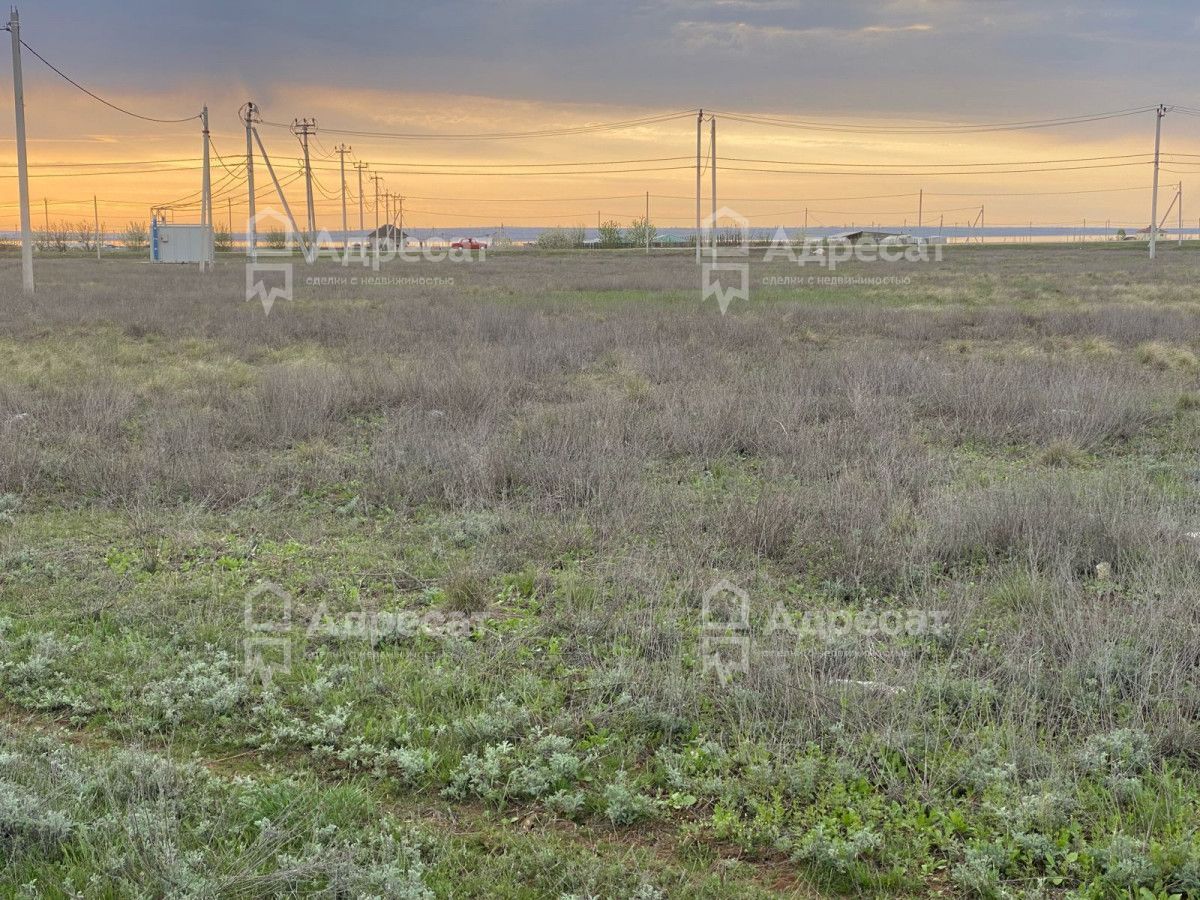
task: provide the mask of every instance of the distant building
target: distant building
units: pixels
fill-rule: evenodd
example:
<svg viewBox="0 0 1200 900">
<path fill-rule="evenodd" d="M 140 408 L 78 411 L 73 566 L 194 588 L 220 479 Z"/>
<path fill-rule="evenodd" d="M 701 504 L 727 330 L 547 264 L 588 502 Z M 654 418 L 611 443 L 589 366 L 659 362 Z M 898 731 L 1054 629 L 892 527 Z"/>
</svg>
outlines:
<svg viewBox="0 0 1200 900">
<path fill-rule="evenodd" d="M 378 239 L 381 249 L 392 249 L 399 248 L 404 240 L 408 239 L 408 233 L 402 233 L 395 225 L 385 224 L 366 234 L 365 242 L 371 245 Z"/>
<path fill-rule="evenodd" d="M 1149 240 L 1151 233 L 1151 226 L 1146 227 L 1132 232 L 1125 232 L 1120 239 L 1125 241 L 1138 240 Z M 1161 237 L 1163 233 L 1161 229 L 1156 229 L 1158 237 Z"/>
<path fill-rule="evenodd" d="M 686 245 L 691 246 L 692 242 L 690 238 L 686 239 L 677 235 L 661 234 L 652 239 L 652 245 L 656 247 L 680 247 Z"/>
<path fill-rule="evenodd" d="M 832 242 L 837 242 L 854 244 L 865 243 L 897 243 L 908 236 L 898 232 L 870 230 L 855 230 L 832 235 L 828 238 Z"/>
</svg>

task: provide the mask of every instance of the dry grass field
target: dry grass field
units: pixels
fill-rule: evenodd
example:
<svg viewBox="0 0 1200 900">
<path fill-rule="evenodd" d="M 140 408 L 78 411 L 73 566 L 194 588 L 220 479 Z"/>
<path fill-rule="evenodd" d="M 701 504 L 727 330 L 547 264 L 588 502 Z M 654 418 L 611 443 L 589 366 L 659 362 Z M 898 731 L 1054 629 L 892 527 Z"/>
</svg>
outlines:
<svg viewBox="0 0 1200 900">
<path fill-rule="evenodd" d="M 687 254 L 497 252 L 474 264 L 393 263 L 380 274 L 425 284 L 307 284 L 364 272 L 297 265 L 295 296 L 270 312 L 245 299 L 243 261 L 223 258 L 212 276 L 130 260 L 40 262 L 36 300 L 23 298 L 15 260 L 0 263 L 0 896 L 629 897 L 914 896 L 1163 898 L 1200 895 L 1200 290 L 1194 249 L 1166 249 L 1152 268 L 1140 247 L 1084 247 L 949 247 L 941 263 L 848 263 L 836 276 L 899 276 L 900 282 L 772 285 L 771 277 L 829 277 L 825 270 L 753 260 L 750 297 L 720 315 Z"/>
</svg>

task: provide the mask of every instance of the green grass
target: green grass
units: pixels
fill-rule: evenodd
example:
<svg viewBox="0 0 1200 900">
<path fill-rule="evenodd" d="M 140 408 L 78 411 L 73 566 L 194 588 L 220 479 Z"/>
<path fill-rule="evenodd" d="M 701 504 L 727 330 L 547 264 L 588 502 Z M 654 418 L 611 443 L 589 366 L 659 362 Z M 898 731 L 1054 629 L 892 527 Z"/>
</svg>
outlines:
<svg viewBox="0 0 1200 900">
<path fill-rule="evenodd" d="M 910 268 L 911 286 L 758 291 L 724 317 L 700 301 L 686 258 L 510 253 L 458 272 L 454 291 L 307 294 L 271 314 L 240 301 L 241 266 L 230 262 L 212 277 L 103 263 L 100 273 L 84 259 L 46 266 L 40 305 L 5 307 L 0 413 L 0 893 L 52 896 L 549 896 L 707 897 L 859 895 L 1166 897 L 1200 892 L 1200 699 L 1192 622 L 1200 528 L 1195 292 L 1182 254 L 1149 271 L 1130 253 L 1018 247 L 949 252 L 943 265 Z M 705 593 L 722 579 L 749 593 L 750 667 L 722 682 L 706 669 Z M 946 632 L 824 636 L 802 626 L 837 616 L 908 615 L 913 609 L 946 611 Z M 259 650 L 280 663 L 267 685 L 246 666 L 247 639 L 283 639 Z M 289 598 L 287 630 L 246 629 L 282 608 L 270 584 Z"/>
</svg>

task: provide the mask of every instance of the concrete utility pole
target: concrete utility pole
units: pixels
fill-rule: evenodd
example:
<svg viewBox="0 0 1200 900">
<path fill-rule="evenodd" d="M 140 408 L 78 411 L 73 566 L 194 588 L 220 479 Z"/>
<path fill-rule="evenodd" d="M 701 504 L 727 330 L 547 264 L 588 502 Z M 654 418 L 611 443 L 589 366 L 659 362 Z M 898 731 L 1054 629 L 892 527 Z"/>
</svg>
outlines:
<svg viewBox="0 0 1200 900">
<path fill-rule="evenodd" d="M 294 119 L 291 128 L 292 133 L 300 138 L 304 155 L 304 167 L 306 184 L 307 218 L 307 228 L 310 242 L 316 233 L 315 214 L 312 186 L 312 172 L 308 137 L 315 132 L 317 123 L 315 119 L 304 118 L 306 119 Z"/>
<path fill-rule="evenodd" d="M 203 160 L 201 203 L 201 225 L 207 227 L 205 231 L 205 251 L 199 266 L 202 273 L 212 270 L 213 265 L 214 248 L 213 235 L 213 215 L 211 195 L 210 158 L 210 144 L 208 108 L 206 104 L 202 110 L 201 118 L 202 124 Z"/>
<path fill-rule="evenodd" d="M 917 228 L 920 230 L 923 224 L 923 189 L 920 189 L 919 193 L 918 216 Z"/>
<path fill-rule="evenodd" d="M 21 47 L 19 13 L 15 7 L 10 10 L 10 19 L 7 27 L 11 35 L 13 72 L 15 124 L 17 149 L 20 214 L 22 237 L 22 272 L 24 293 L 34 293 L 32 254 L 33 244 L 30 209 L 23 86 L 20 51 Z"/>
<path fill-rule="evenodd" d="M 717 124 L 715 114 L 710 119 L 710 158 L 711 180 L 711 242 L 712 254 L 715 258 L 717 245 L 717 169 L 716 132 Z"/>
<path fill-rule="evenodd" d="M 94 210 L 94 228 L 96 247 L 97 260 L 101 261 L 101 248 L 102 244 L 100 232 L 100 226 L 98 212 L 98 200 L 95 194 L 93 198 Z"/>
<path fill-rule="evenodd" d="M 644 236 L 645 240 L 645 251 L 648 256 L 650 250 L 650 194 L 647 190 L 645 200 Z"/>
<path fill-rule="evenodd" d="M 348 227 L 346 194 L 347 190 L 345 168 L 345 155 L 353 149 L 343 143 L 335 149 L 340 158 L 341 204 L 342 215 L 343 249 L 344 252 L 348 250 Z"/>
<path fill-rule="evenodd" d="M 360 245 L 360 256 L 365 260 L 366 254 L 365 231 L 364 204 L 363 175 L 363 170 L 369 167 L 367 162 L 356 162 L 352 164 L 357 171 L 358 187 L 359 223 L 359 229 L 363 234 Z"/>
<path fill-rule="evenodd" d="M 1161 104 L 1156 109 L 1155 143 L 1154 150 L 1152 203 L 1149 244 L 1149 256 L 1152 261 L 1156 256 L 1156 236 L 1158 228 L 1157 209 L 1159 178 L 1161 131 L 1162 120 L 1166 112 L 1166 106 Z"/>
<path fill-rule="evenodd" d="M 374 205 L 375 215 L 375 231 L 373 241 L 373 245 L 377 254 L 379 246 L 379 184 L 383 179 L 379 174 L 374 174 L 369 176 L 375 187 L 375 201 Z"/>
<path fill-rule="evenodd" d="M 1182 182 L 1179 182 L 1177 191 L 1178 213 L 1178 246 L 1182 249 L 1183 241 L 1183 222 L 1182 199 Z"/>
<path fill-rule="evenodd" d="M 367 168 L 369 164 L 365 162 L 356 162 L 352 164 L 357 171 L 358 183 L 358 194 L 360 222 L 360 231 L 365 231 L 364 206 L 363 179 L 363 170 Z"/>
<path fill-rule="evenodd" d="M 397 239 L 401 250 L 404 248 L 404 197 L 397 195 L 398 213 L 399 222 Z M 500 229 L 503 230 L 503 224 Z"/>
<path fill-rule="evenodd" d="M 248 204 L 246 240 L 247 254 L 252 261 L 257 260 L 257 247 L 254 174 L 253 126 L 256 120 L 257 113 L 254 101 L 248 101 L 243 108 L 243 117 L 246 129 L 246 174 L 248 190 Z"/>
<path fill-rule="evenodd" d="M 289 225 L 299 241 L 302 253 L 311 262 L 309 245 L 301 231 L 292 213 L 278 178 L 275 173 L 269 156 L 258 132 L 254 128 L 253 136 L 263 157 L 264 164 L 275 188 L 277 196 L 287 216 Z"/>
<path fill-rule="evenodd" d="M 701 260 L 701 169 L 703 108 L 698 111 L 696 138 L 696 217 L 695 254 L 697 265 Z"/>
</svg>

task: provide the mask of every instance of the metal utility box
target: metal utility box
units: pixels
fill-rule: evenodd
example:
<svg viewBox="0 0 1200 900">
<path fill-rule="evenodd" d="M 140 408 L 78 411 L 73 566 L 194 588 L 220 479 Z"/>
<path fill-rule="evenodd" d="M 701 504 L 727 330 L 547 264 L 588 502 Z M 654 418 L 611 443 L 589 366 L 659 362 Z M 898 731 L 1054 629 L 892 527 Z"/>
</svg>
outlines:
<svg viewBox="0 0 1200 900">
<path fill-rule="evenodd" d="M 177 263 L 200 263 L 212 260 L 212 231 L 211 227 L 194 224 L 167 224 L 151 220 L 150 257 L 152 262 Z"/>
</svg>

